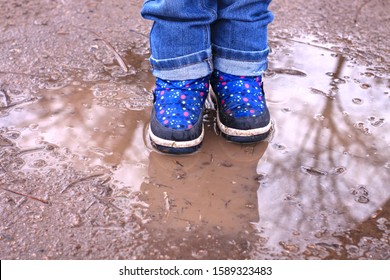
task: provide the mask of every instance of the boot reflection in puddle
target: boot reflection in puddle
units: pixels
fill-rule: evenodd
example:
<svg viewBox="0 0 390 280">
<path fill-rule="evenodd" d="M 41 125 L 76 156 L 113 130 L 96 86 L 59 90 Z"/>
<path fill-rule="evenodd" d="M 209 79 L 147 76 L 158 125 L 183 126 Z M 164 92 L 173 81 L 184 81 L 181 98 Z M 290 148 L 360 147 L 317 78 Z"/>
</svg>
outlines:
<svg viewBox="0 0 390 280">
<path fill-rule="evenodd" d="M 259 186 L 256 171 L 257 163 L 266 150 L 268 142 L 246 145 L 240 145 L 227 142 L 213 131 L 212 125 L 206 124 L 207 139 L 199 152 L 188 156 L 181 156 L 163 155 L 154 151 L 150 152 L 148 178 L 141 188 L 141 197 L 149 206 L 145 217 L 148 222 L 145 225 L 151 235 L 151 239 L 156 241 L 154 250 L 170 258 L 231 258 L 240 259 L 247 258 L 250 251 L 251 242 L 255 237 L 255 230 L 251 223 L 258 221 L 257 191 Z M 154 258 L 159 256 L 148 256 Z"/>
</svg>

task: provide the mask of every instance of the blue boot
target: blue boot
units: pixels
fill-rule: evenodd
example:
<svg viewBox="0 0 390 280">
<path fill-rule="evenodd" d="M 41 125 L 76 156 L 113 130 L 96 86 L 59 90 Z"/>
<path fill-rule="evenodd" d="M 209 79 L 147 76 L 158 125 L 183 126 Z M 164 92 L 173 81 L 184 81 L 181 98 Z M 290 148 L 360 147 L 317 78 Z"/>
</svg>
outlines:
<svg viewBox="0 0 390 280">
<path fill-rule="evenodd" d="M 204 136 L 203 117 L 204 104 L 209 91 L 209 76 L 203 78 L 179 81 L 168 81 L 157 78 L 154 93 L 154 103 L 149 132 L 150 138 L 153 146 L 158 150 L 165 153 L 176 154 L 185 154 L 195 152 L 201 145 Z"/>
<path fill-rule="evenodd" d="M 269 111 L 266 104 L 261 76 L 237 76 L 228 74 L 218 71 L 214 71 L 211 78 L 211 83 L 216 101 L 217 105 L 217 124 L 224 137 L 228 140 L 241 143 L 249 143 L 264 140 L 269 134 L 271 127 L 271 123 Z"/>
</svg>

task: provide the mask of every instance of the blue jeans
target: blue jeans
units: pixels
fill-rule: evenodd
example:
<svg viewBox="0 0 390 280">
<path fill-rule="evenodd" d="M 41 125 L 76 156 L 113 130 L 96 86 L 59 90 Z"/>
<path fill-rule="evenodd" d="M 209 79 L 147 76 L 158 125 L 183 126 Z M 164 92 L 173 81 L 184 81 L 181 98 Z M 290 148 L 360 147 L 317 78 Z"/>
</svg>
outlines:
<svg viewBox="0 0 390 280">
<path fill-rule="evenodd" d="M 273 15 L 268 9 L 271 0 L 146 0 L 140 13 L 143 17 L 154 21 L 150 34 L 151 63 L 153 75 L 159 78 L 169 80 L 179 80 L 194 79 L 207 76 L 215 69 L 232 75 L 249 76 L 259 76 L 267 69 L 267 57 L 269 52 L 268 43 L 267 26 L 273 19 Z"/>
</svg>

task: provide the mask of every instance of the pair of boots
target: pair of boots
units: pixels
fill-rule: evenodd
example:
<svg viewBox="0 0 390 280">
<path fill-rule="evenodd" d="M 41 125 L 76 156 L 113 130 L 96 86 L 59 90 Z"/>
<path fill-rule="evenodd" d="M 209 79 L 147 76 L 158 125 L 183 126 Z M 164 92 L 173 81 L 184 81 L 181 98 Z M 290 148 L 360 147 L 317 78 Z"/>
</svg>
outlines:
<svg viewBox="0 0 390 280">
<path fill-rule="evenodd" d="M 210 76 L 197 79 L 180 81 L 168 81 L 157 78 L 154 93 L 153 110 L 149 130 L 150 139 L 154 147 L 161 152 L 173 154 L 183 154 L 192 153 L 200 148 L 204 135 L 203 118 L 204 104 L 209 93 L 210 83 L 214 93 L 212 97 L 217 106 L 217 123 L 221 133 L 227 140 L 240 143 L 249 143 L 263 140 L 267 137 L 271 127 L 270 115 L 266 104 L 261 76 L 235 76 L 215 70 Z"/>
</svg>

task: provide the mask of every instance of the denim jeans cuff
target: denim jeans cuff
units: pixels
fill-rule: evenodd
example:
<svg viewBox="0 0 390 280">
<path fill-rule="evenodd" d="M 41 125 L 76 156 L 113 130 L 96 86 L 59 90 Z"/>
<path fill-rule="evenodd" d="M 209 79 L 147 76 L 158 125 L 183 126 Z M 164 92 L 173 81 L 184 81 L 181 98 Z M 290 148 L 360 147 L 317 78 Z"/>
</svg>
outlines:
<svg viewBox="0 0 390 280">
<path fill-rule="evenodd" d="M 195 79 L 207 76 L 212 72 L 211 48 L 204 50 L 198 52 L 187 55 L 174 58 L 166 59 L 156 59 L 151 56 L 150 61 L 152 68 L 152 74 L 156 77 L 166 80 L 182 80 Z"/>
<path fill-rule="evenodd" d="M 269 48 L 259 51 L 245 51 L 229 49 L 220 47 L 216 45 L 213 45 L 213 64 L 215 69 L 229 74 L 241 76 L 257 76 L 262 75 L 267 68 L 267 57 L 269 53 Z"/>
</svg>

